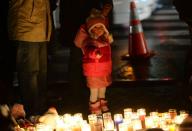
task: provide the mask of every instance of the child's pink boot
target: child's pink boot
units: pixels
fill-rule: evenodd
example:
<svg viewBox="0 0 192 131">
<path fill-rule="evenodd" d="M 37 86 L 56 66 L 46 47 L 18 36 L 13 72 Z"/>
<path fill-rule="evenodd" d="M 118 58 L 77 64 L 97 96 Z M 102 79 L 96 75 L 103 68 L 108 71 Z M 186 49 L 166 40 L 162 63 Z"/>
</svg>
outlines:
<svg viewBox="0 0 192 131">
<path fill-rule="evenodd" d="M 100 98 L 100 102 L 101 110 L 103 113 L 106 112 L 108 112 L 109 111 L 108 104 L 107 100 L 103 98 Z"/>
<path fill-rule="evenodd" d="M 100 105 L 100 101 L 97 100 L 96 102 L 89 102 L 89 109 L 91 114 L 98 114 L 96 115 L 102 114 Z"/>
</svg>

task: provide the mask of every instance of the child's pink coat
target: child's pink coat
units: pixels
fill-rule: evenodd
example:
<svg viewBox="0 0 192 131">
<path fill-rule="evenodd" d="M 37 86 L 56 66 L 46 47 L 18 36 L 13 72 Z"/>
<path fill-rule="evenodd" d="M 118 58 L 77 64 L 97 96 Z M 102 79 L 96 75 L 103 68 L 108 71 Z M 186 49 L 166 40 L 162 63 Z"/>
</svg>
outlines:
<svg viewBox="0 0 192 131">
<path fill-rule="evenodd" d="M 112 69 L 111 50 L 110 44 L 109 42 L 105 42 L 101 40 L 95 40 L 91 38 L 90 38 L 85 25 L 82 25 L 79 30 L 75 38 L 74 42 L 76 46 L 82 49 L 83 55 L 83 72 L 85 76 L 92 77 L 107 77 L 111 75 Z M 101 55 L 101 57 L 99 60 L 96 56 L 96 55 L 98 51 Z"/>
</svg>

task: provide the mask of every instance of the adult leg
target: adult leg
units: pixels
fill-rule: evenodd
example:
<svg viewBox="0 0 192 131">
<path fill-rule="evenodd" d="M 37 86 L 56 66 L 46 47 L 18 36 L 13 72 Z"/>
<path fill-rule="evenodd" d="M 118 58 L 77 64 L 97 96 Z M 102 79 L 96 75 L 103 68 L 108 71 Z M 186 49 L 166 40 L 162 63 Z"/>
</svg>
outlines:
<svg viewBox="0 0 192 131">
<path fill-rule="evenodd" d="M 38 96 L 39 94 L 38 99 L 40 100 L 38 100 L 40 107 L 40 113 L 42 113 L 46 111 L 47 105 L 47 43 L 45 42 L 41 42 L 43 43 L 39 43 L 39 72 L 37 77 L 38 85 Z"/>
<path fill-rule="evenodd" d="M 17 63 L 18 77 L 19 85 L 21 90 L 22 98 L 23 103 L 27 112 L 27 114 L 34 114 L 37 112 L 38 108 L 38 103 L 36 102 L 40 101 L 38 99 L 38 82 L 39 64 L 39 44 L 35 43 L 27 42 L 23 42 L 19 41 L 18 43 L 17 41 L 18 46 L 17 55 Z"/>
</svg>

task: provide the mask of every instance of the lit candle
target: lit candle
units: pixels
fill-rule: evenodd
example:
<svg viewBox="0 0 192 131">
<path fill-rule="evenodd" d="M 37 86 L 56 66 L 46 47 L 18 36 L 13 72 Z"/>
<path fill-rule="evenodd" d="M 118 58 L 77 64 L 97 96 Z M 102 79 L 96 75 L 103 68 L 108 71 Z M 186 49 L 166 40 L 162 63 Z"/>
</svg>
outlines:
<svg viewBox="0 0 192 131">
<path fill-rule="evenodd" d="M 97 115 L 97 123 L 95 125 L 97 131 L 103 131 L 104 127 L 103 126 L 103 119 L 102 115 Z"/>
<path fill-rule="evenodd" d="M 189 115 L 185 110 L 181 110 L 180 112 L 180 116 L 184 119 L 183 120 L 189 116 Z"/>
<path fill-rule="evenodd" d="M 56 131 L 64 131 L 65 125 L 61 117 L 60 116 L 58 120 L 57 118 L 56 125 Z"/>
<path fill-rule="evenodd" d="M 177 115 L 177 113 L 176 109 L 169 109 L 168 111 L 171 119 L 173 120 Z"/>
<path fill-rule="evenodd" d="M 114 130 L 114 123 L 112 119 L 111 113 L 109 112 L 105 112 L 107 113 L 103 113 L 103 121 L 105 130 Z"/>
<path fill-rule="evenodd" d="M 110 119 L 111 121 L 112 117 L 110 112 L 105 112 L 107 113 L 103 113 L 103 119 L 105 120 L 109 120 Z"/>
<path fill-rule="evenodd" d="M 95 114 L 91 114 L 89 115 L 88 116 L 88 120 L 91 127 L 91 131 L 97 131 L 99 127 L 98 128 L 97 119 L 97 115 Z"/>
<path fill-rule="evenodd" d="M 135 131 L 133 129 L 133 125 L 131 124 L 129 124 L 128 127 L 128 131 Z"/>
<path fill-rule="evenodd" d="M 115 129 L 113 120 L 110 120 L 106 121 L 106 122 L 104 126 L 105 128 L 104 127 L 105 131 L 113 131 Z"/>
<path fill-rule="evenodd" d="M 70 123 L 72 120 L 72 115 L 67 113 L 63 115 L 63 119 L 64 123 Z"/>
<path fill-rule="evenodd" d="M 119 126 L 119 131 L 127 131 L 128 129 L 128 125 L 124 123 L 121 123 L 117 126 Z"/>
<path fill-rule="evenodd" d="M 81 126 L 77 124 L 74 124 L 72 127 L 72 131 L 81 131 Z"/>
<path fill-rule="evenodd" d="M 146 112 L 144 108 L 141 108 L 137 110 L 137 112 L 141 121 L 142 127 L 144 130 L 146 128 L 145 121 Z"/>
<path fill-rule="evenodd" d="M 141 120 L 139 119 L 135 119 L 131 122 L 133 122 L 133 129 L 136 131 L 137 130 L 141 130 L 142 129 Z"/>
<path fill-rule="evenodd" d="M 91 131 L 91 128 L 89 124 L 87 123 L 85 123 L 81 125 L 81 131 Z"/>
<path fill-rule="evenodd" d="M 159 113 L 157 112 L 150 112 L 150 116 L 152 119 L 153 123 L 153 127 L 151 128 L 158 128 L 159 126 Z"/>
<path fill-rule="evenodd" d="M 75 121 L 80 122 L 83 120 L 83 116 L 82 113 L 75 113 L 73 117 L 74 117 Z"/>
<path fill-rule="evenodd" d="M 145 118 L 146 128 L 154 128 L 154 125 L 152 117 L 147 117 Z"/>
<path fill-rule="evenodd" d="M 182 123 L 185 118 L 183 118 L 183 117 L 179 115 L 180 116 L 176 116 L 175 119 L 175 123 L 179 125 Z"/>
<path fill-rule="evenodd" d="M 127 119 L 131 119 L 132 115 L 132 108 L 125 108 L 124 111 L 124 118 Z"/>
<path fill-rule="evenodd" d="M 138 115 L 142 121 L 143 119 L 144 121 L 146 114 L 146 112 L 144 108 L 141 108 L 137 110 Z"/>
<path fill-rule="evenodd" d="M 169 131 L 176 131 L 176 125 L 175 124 L 171 124 L 170 126 L 169 124 Z"/>
<path fill-rule="evenodd" d="M 127 131 L 133 131 L 133 127 L 132 120 L 130 119 L 123 119 L 123 123 L 127 126 Z"/>
<path fill-rule="evenodd" d="M 97 115 L 95 114 L 92 114 L 88 115 L 88 118 L 89 124 L 95 124 L 97 121 Z"/>
<path fill-rule="evenodd" d="M 123 118 L 122 114 L 114 114 L 114 119 L 115 123 L 122 123 L 123 122 Z"/>
<path fill-rule="evenodd" d="M 117 130 L 118 131 L 119 128 L 118 125 L 123 122 L 123 115 L 121 114 L 114 114 L 114 118 L 115 126 Z"/>
</svg>

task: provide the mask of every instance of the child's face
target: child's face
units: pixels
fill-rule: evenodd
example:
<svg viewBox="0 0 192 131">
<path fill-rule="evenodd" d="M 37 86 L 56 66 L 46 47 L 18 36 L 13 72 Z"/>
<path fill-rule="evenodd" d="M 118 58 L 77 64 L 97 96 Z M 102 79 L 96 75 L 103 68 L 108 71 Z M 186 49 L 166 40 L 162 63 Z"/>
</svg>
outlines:
<svg viewBox="0 0 192 131">
<path fill-rule="evenodd" d="M 97 25 L 91 30 L 91 34 L 92 32 L 97 38 L 101 36 L 105 33 L 105 31 L 102 25 Z"/>
</svg>

